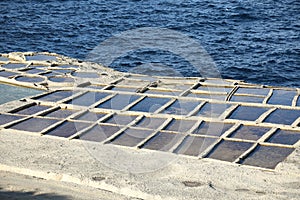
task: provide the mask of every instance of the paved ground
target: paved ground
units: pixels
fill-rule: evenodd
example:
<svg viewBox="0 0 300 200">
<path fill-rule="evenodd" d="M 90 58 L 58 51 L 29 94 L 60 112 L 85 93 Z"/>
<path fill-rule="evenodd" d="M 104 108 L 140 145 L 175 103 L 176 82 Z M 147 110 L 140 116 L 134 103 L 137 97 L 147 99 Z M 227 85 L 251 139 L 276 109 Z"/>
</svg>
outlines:
<svg viewBox="0 0 300 200">
<path fill-rule="evenodd" d="M 111 192 L 75 184 L 61 182 L 39 178 L 32 176 L 25 175 L 8 172 L 4 171 L 0 171 L 0 199 L 3 200 L 65 200 L 78 199 L 83 200 L 88 199 L 92 200 L 97 199 L 105 200 L 112 199 L 122 199 L 127 200 L 133 198 L 128 198 L 122 195 L 119 195 Z"/>
<path fill-rule="evenodd" d="M 67 196 L 72 194 L 71 199 L 87 199 L 102 194 L 101 198 L 108 199 L 186 199 L 230 199 L 298 199 L 300 192 L 300 168 L 299 164 L 300 152 L 298 148 L 286 161 L 279 164 L 275 170 L 268 170 L 238 165 L 211 159 L 194 159 L 178 156 L 165 165 L 159 166 L 163 161 L 170 158 L 173 154 L 169 153 L 160 157 L 161 152 L 154 151 L 148 158 L 148 163 L 155 158 L 162 158 L 154 161 L 160 168 L 137 173 L 131 170 L 142 169 L 136 165 L 140 163 L 142 167 L 150 169 L 146 162 L 114 156 L 100 144 L 89 146 L 96 154 L 104 151 L 108 159 L 97 157 L 80 141 L 61 139 L 54 137 L 40 137 L 24 133 L 10 132 L 6 130 L 0 130 L 0 150 L 2 158 L 0 163 L 2 196 L 7 195 L 10 190 L 16 194 L 28 196 L 28 191 L 40 195 L 57 191 L 54 195 Z M 28 177 L 14 175 L 16 179 L 7 176 L 3 171 L 18 173 L 31 176 L 30 180 L 33 184 L 26 183 Z M 138 158 L 140 151 L 123 148 L 123 155 L 133 155 Z M 48 181 L 32 178 L 32 176 L 42 178 Z M 82 189 L 88 187 L 95 189 Z M 112 192 L 107 194 L 104 190 Z"/>
</svg>

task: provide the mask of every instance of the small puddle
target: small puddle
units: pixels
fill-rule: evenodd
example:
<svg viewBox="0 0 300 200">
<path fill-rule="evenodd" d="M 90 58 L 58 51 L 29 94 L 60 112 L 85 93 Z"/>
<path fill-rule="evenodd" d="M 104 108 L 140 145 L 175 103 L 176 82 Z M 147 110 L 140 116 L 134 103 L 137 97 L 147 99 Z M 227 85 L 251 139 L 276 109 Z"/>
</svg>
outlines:
<svg viewBox="0 0 300 200">
<path fill-rule="evenodd" d="M 184 138 L 184 135 L 178 134 L 168 133 L 164 132 L 160 132 L 157 134 L 152 138 L 144 144 L 143 148 L 155 150 L 166 151 L 168 151 L 175 145 Z"/>
<path fill-rule="evenodd" d="M 300 139 L 300 132 L 296 131 L 278 130 L 276 133 L 272 135 L 272 137 L 267 140 L 267 142 L 274 143 L 290 145 L 293 145 L 297 143 Z"/>
<path fill-rule="evenodd" d="M 238 108 L 234 110 L 234 112 L 227 118 L 233 119 L 246 120 L 250 121 L 254 121 L 260 117 L 263 113 L 267 111 L 267 110 L 268 109 L 259 107 L 243 106 L 239 106 Z"/>
<path fill-rule="evenodd" d="M 168 126 L 163 129 L 166 130 L 173 131 L 181 133 L 185 133 L 191 129 L 194 125 L 197 122 L 193 120 L 187 120 L 173 119 L 168 125 Z"/>
<path fill-rule="evenodd" d="M 231 106 L 230 104 L 221 104 L 211 103 L 207 103 L 195 114 L 194 115 L 198 116 L 202 116 L 212 118 L 216 118 L 220 116 L 225 110 Z"/>
<path fill-rule="evenodd" d="M 102 124 L 94 127 L 88 131 L 83 134 L 84 135 L 79 136 L 79 139 L 84 140 L 99 142 L 101 142 L 105 140 L 120 130 L 120 128 L 119 126 L 103 125 Z"/>
<path fill-rule="evenodd" d="M 271 129 L 269 128 L 253 126 L 249 126 L 243 125 L 240 127 L 229 136 L 232 138 L 236 138 L 248 140 L 252 140 L 256 141 L 267 132 Z"/>
<path fill-rule="evenodd" d="M 263 146 L 259 145 L 246 159 L 242 161 L 242 164 L 260 167 L 266 168 L 275 169 L 275 167 L 294 151 L 294 148 L 287 148 L 268 146 Z"/>
<path fill-rule="evenodd" d="M 83 106 L 89 106 L 96 103 L 97 102 L 102 99 L 109 95 L 110 94 L 105 93 L 95 92 L 88 92 L 74 99 L 70 100 L 65 103 L 70 104 L 71 104 Z"/>
<path fill-rule="evenodd" d="M 18 76 L 20 77 L 16 77 L 15 80 L 22 82 L 37 83 L 44 81 L 44 78 L 38 77 L 32 77 L 22 76 Z"/>
<path fill-rule="evenodd" d="M 141 120 L 134 126 L 139 127 L 140 127 L 152 129 L 156 129 L 164 123 L 166 119 L 165 118 L 161 118 L 147 117 L 143 117 L 142 120 Z"/>
<path fill-rule="evenodd" d="M 8 128 L 19 130 L 31 132 L 40 132 L 46 128 L 58 122 L 59 120 L 52 119 L 38 118 L 31 118 L 17 124 L 10 127 Z"/>
<path fill-rule="evenodd" d="M 181 154 L 193 156 L 197 156 L 205 150 L 217 140 L 218 139 L 213 138 L 199 137 L 191 136 L 187 136 L 177 149 L 174 152 L 178 154 Z"/>
<path fill-rule="evenodd" d="M 253 145 L 252 143 L 242 142 L 236 142 L 223 140 L 223 141 L 216 146 L 209 154 L 207 157 L 219 160 L 227 161 L 232 162 L 234 161 L 246 151 Z"/>
<path fill-rule="evenodd" d="M 208 184 L 202 182 L 188 181 L 183 181 L 182 184 L 183 182 L 184 186 L 189 187 L 198 187 L 203 186 Z"/>
<path fill-rule="evenodd" d="M 218 137 L 222 135 L 225 132 L 230 129 L 233 125 L 234 124 L 229 123 L 215 122 L 202 122 L 197 129 L 193 131 L 193 134 L 206 135 L 212 136 L 216 136 Z"/>
<path fill-rule="evenodd" d="M 151 97 L 147 97 L 135 105 L 131 108 L 130 107 L 130 111 L 134 111 L 149 112 L 154 112 L 169 101 L 171 100 L 168 98 L 159 98 Z"/>
<path fill-rule="evenodd" d="M 190 101 L 176 100 L 176 101 L 164 110 L 161 112 L 167 114 L 185 115 L 189 114 L 191 111 L 195 109 L 195 107 L 199 105 L 200 103 L 201 102 Z"/>
<path fill-rule="evenodd" d="M 141 142 L 152 133 L 152 131 L 146 130 L 135 129 L 129 128 L 131 129 L 126 129 L 124 132 L 111 142 L 111 143 L 124 146 L 128 146 L 133 147 L 137 145 Z"/>
<path fill-rule="evenodd" d="M 300 118 L 300 110 L 295 110 L 281 109 L 277 109 L 268 116 L 264 121 L 265 122 L 279 124 L 291 125 L 299 116 Z"/>
<path fill-rule="evenodd" d="M 137 100 L 141 96 L 131 95 L 117 94 L 117 95 L 110 99 L 104 102 L 97 106 L 97 108 L 111 109 L 120 110 L 124 108 L 128 105 Z"/>
<path fill-rule="evenodd" d="M 50 131 L 45 134 L 50 135 L 62 137 L 69 137 L 81 130 L 85 128 L 86 128 L 92 124 L 87 123 L 77 122 L 71 122 L 67 121 Z"/>
</svg>

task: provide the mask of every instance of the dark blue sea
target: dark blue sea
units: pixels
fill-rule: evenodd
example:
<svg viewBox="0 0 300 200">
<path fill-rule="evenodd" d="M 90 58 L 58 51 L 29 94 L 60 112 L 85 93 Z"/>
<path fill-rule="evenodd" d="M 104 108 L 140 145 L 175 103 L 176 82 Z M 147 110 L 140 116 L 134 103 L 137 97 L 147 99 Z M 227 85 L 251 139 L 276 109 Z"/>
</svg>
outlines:
<svg viewBox="0 0 300 200">
<path fill-rule="evenodd" d="M 22 1 L 1 0 L 0 5 L 0 52 L 4 53 L 14 51 L 49 51 L 80 59 L 85 60 L 93 49 L 116 34 L 121 34 L 125 31 L 135 30 L 139 28 L 148 27 L 162 28 L 178 32 L 198 42 L 205 51 L 210 55 L 223 78 L 240 79 L 253 83 L 283 86 L 300 87 L 300 0 L 294 0 L 212 0 L 208 1 L 184 0 L 102 0 L 34 0 Z M 166 66 L 184 76 L 202 76 L 186 59 L 179 55 L 160 49 L 151 49 L 147 48 L 132 51 L 120 56 L 112 62 L 110 66 L 121 71 L 131 71 L 138 66 L 145 66 L 141 72 L 148 73 L 155 64 Z M 168 70 L 163 69 L 157 72 L 168 76 Z"/>
</svg>

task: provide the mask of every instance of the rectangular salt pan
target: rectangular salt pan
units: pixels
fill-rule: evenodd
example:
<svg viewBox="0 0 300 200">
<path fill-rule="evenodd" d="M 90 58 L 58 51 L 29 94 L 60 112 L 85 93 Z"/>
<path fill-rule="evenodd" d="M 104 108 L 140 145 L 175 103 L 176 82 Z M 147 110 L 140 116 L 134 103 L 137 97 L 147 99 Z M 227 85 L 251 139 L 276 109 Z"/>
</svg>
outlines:
<svg viewBox="0 0 300 200">
<path fill-rule="evenodd" d="M 272 95 L 270 99 L 269 99 L 267 103 L 270 104 L 286 105 L 291 106 L 292 104 L 293 98 L 295 97 L 296 93 L 296 91 L 279 90 L 274 90 Z"/>
<path fill-rule="evenodd" d="M 156 129 L 163 124 L 166 119 L 164 118 L 156 118 L 144 117 L 143 119 L 138 122 L 135 126 L 138 127 L 140 127 L 152 129 Z"/>
<path fill-rule="evenodd" d="M 115 139 L 111 142 L 111 143 L 124 146 L 128 146 L 133 147 L 137 145 L 150 135 L 153 132 L 148 130 L 132 129 L 127 129 L 122 133 Z"/>
<path fill-rule="evenodd" d="M 191 111 L 195 109 L 195 107 L 199 105 L 200 103 L 201 102 L 191 101 L 176 100 L 175 102 L 165 109 L 162 113 L 170 114 L 181 115 L 186 115 L 190 113 Z"/>
<path fill-rule="evenodd" d="M 181 93 L 183 92 L 181 91 L 175 91 L 159 90 L 153 89 L 149 89 L 144 92 L 145 93 L 149 94 L 153 94 L 166 95 L 177 96 Z"/>
<path fill-rule="evenodd" d="M 297 143 L 300 139 L 300 132 L 296 131 L 290 131 L 282 130 L 278 130 L 273 134 L 271 138 L 269 138 L 267 142 L 274 143 L 290 145 L 293 145 Z"/>
<path fill-rule="evenodd" d="M 210 100 L 214 100 L 225 101 L 227 97 L 227 95 L 219 94 L 214 94 L 210 93 L 212 94 L 198 93 L 190 93 L 186 96 L 190 97 L 201 98 Z"/>
<path fill-rule="evenodd" d="M 71 122 L 67 121 L 69 122 L 65 122 L 57 127 L 56 127 L 45 134 L 50 135 L 62 137 L 69 137 L 73 135 L 79 131 L 80 131 L 85 128 L 86 128 L 92 124 L 87 123 L 77 122 Z"/>
<path fill-rule="evenodd" d="M 13 63 L 9 63 L 9 64 L 2 65 L 3 68 L 12 69 L 18 69 L 26 67 L 26 64 Z"/>
<path fill-rule="evenodd" d="M 230 101 L 235 102 L 240 102 L 255 103 L 262 103 L 264 99 L 264 97 L 249 96 L 245 96 L 235 95 L 231 97 L 230 100 Z"/>
<path fill-rule="evenodd" d="M 59 120 L 52 119 L 36 118 L 31 118 L 24 121 L 18 123 L 8 128 L 19 130 L 31 132 L 40 132 L 45 129 L 54 124 L 58 122 Z"/>
<path fill-rule="evenodd" d="M 132 122 L 132 121 L 136 119 L 137 116 L 121 115 L 115 115 L 111 117 L 104 121 L 104 123 L 118 124 L 121 125 L 127 125 Z"/>
<path fill-rule="evenodd" d="M 197 156 L 204 151 L 216 141 L 218 139 L 213 138 L 203 137 L 187 136 L 177 149 L 176 148 L 175 153 L 193 156 Z"/>
<path fill-rule="evenodd" d="M 104 98 L 109 95 L 107 93 L 93 92 L 89 92 L 66 102 L 67 104 L 71 104 L 83 106 L 89 106 L 93 104 L 94 104 L 100 100 Z"/>
<path fill-rule="evenodd" d="M 18 75 L 18 73 L 11 72 L 5 71 L 0 71 L 0 76 L 3 77 L 7 77 L 5 78 L 12 77 Z"/>
<path fill-rule="evenodd" d="M 14 121 L 24 118 L 20 116 L 9 115 L 5 114 L 0 114 L 0 125 L 3 125 L 11 122 Z"/>
<path fill-rule="evenodd" d="M 226 94 L 230 92 L 233 88 L 234 87 L 216 87 L 201 85 L 201 86 L 196 89 L 198 90 L 205 91 L 210 93 L 214 92 L 212 93 L 226 93 Z"/>
<path fill-rule="evenodd" d="M 194 125 L 197 122 L 193 120 L 185 120 L 173 119 L 168 125 L 168 126 L 163 129 L 166 130 L 177 132 L 184 133 L 185 133 L 191 129 Z"/>
<path fill-rule="evenodd" d="M 216 118 L 220 116 L 225 110 L 231 106 L 230 104 L 221 104 L 211 103 L 207 103 L 194 115 L 201 116 L 212 118 Z"/>
<path fill-rule="evenodd" d="M 130 111 L 134 111 L 149 112 L 154 112 L 162 106 L 169 101 L 171 100 L 167 98 L 161 98 L 147 97 L 135 105 L 131 108 L 130 107 Z"/>
<path fill-rule="evenodd" d="M 100 113 L 90 112 L 86 112 L 80 115 L 75 117 L 74 119 L 86 121 L 92 121 L 94 122 L 98 120 L 106 115 L 106 113 Z"/>
<path fill-rule="evenodd" d="M 148 141 L 146 143 L 143 147 L 143 148 L 155 150 L 165 151 L 169 151 L 175 145 L 184 138 L 184 135 L 178 134 L 168 133 L 164 132 L 160 132 L 157 134 L 152 138 Z"/>
<path fill-rule="evenodd" d="M 247 126 L 243 125 L 240 127 L 230 135 L 231 138 L 235 138 L 248 140 L 252 140 L 256 141 L 260 138 L 267 132 L 271 129 L 269 128 L 262 127 L 256 126 Z"/>
<path fill-rule="evenodd" d="M 33 98 L 33 99 L 45 101 L 56 102 L 71 96 L 77 92 L 74 91 L 57 91 L 50 93 L 46 94 L 36 97 Z"/>
<path fill-rule="evenodd" d="M 111 109 L 120 110 L 124 108 L 128 105 L 135 101 L 141 97 L 134 95 L 127 95 L 119 94 L 97 106 L 97 108 Z"/>
<path fill-rule="evenodd" d="M 224 140 L 216 146 L 209 154 L 207 157 L 210 158 L 226 161 L 233 162 L 253 145 L 252 143 L 241 142 L 225 141 Z"/>
<path fill-rule="evenodd" d="M 264 121 L 265 122 L 279 124 L 291 125 L 299 116 L 300 118 L 300 110 L 295 110 L 281 109 L 277 109 L 268 116 Z"/>
<path fill-rule="evenodd" d="M 202 122 L 197 129 L 193 131 L 193 134 L 205 135 L 212 136 L 216 136 L 218 137 L 225 133 L 228 130 L 234 125 L 229 123 L 215 122 Z"/>
<path fill-rule="evenodd" d="M 48 113 L 45 115 L 44 116 L 48 117 L 59 118 L 64 119 L 77 112 L 76 110 L 75 110 L 60 109 L 56 110 L 52 112 Z"/>
<path fill-rule="evenodd" d="M 229 118 L 232 119 L 246 120 L 250 121 L 254 121 L 260 117 L 263 113 L 267 111 L 267 110 L 268 109 L 259 107 L 243 106 L 239 106 L 238 108 L 234 110 L 234 112 L 230 114 Z"/>
<path fill-rule="evenodd" d="M 266 168 L 275 169 L 275 167 L 294 151 L 294 148 L 286 148 L 270 146 L 258 146 L 247 158 L 242 161 L 242 164 L 260 167 Z"/>
<path fill-rule="evenodd" d="M 113 87 L 105 90 L 119 91 L 131 92 L 135 92 L 139 89 L 138 88 L 124 87 L 119 87 L 115 86 Z"/>
<path fill-rule="evenodd" d="M 30 115 L 35 114 L 42 111 L 49 109 L 50 107 L 47 106 L 33 105 L 32 106 L 26 107 L 19 110 L 17 109 L 16 111 L 12 111 L 9 113 L 14 113 L 26 115 Z"/>
<path fill-rule="evenodd" d="M 264 96 L 268 95 L 268 94 L 270 90 L 271 89 L 263 88 L 240 88 L 234 93 L 237 94 L 245 94 L 260 95 Z"/>
<path fill-rule="evenodd" d="M 100 124 L 102 125 L 98 125 L 89 130 L 85 133 L 83 135 L 79 136 L 79 139 L 84 140 L 92 141 L 97 142 L 101 142 L 105 140 L 120 130 L 120 127 L 118 126 L 104 125 Z"/>
</svg>

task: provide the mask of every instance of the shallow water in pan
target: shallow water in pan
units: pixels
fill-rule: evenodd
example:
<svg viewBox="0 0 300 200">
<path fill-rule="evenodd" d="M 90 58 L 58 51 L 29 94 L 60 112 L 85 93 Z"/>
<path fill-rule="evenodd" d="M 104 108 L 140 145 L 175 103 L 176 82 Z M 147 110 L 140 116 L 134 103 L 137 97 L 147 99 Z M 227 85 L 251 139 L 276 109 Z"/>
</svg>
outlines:
<svg viewBox="0 0 300 200">
<path fill-rule="evenodd" d="M 43 91 L 26 88 L 13 86 L 12 85 L 0 84 L 0 104 L 2 104 L 13 100 L 17 100 L 25 97 L 30 96 L 36 95 L 42 93 Z"/>
</svg>

